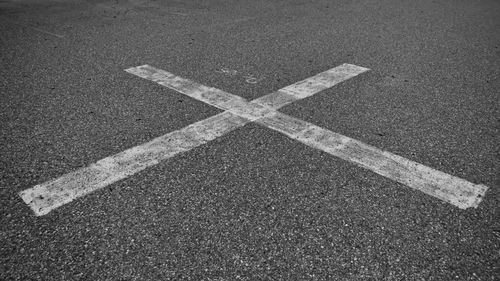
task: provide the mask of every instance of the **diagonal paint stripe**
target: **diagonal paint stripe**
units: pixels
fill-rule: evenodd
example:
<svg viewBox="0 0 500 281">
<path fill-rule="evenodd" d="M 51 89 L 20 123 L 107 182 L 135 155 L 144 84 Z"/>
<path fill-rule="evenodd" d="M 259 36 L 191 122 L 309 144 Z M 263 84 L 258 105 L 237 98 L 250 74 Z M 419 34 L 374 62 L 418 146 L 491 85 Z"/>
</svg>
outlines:
<svg viewBox="0 0 500 281">
<path fill-rule="evenodd" d="M 342 82 L 369 70 L 370 69 L 350 64 L 343 64 L 339 66 L 323 72 L 283 88 L 275 92 L 254 100 L 253 103 L 264 105 L 269 108 L 278 109 L 297 100 L 306 98 L 326 89 L 330 88 Z"/>
<path fill-rule="evenodd" d="M 298 99 L 302 99 L 329 88 L 341 82 L 356 76 L 364 72 L 369 70 L 369 69 L 349 64 L 344 64 L 326 71 L 281 89 L 281 91 L 297 97 Z"/>
<path fill-rule="evenodd" d="M 182 129 L 161 136 L 141 145 L 134 147 L 112 156 L 103 159 L 86 167 L 67 174 L 59 178 L 20 192 L 22 198 L 33 210 L 37 216 L 45 215 L 51 211 L 80 197 L 118 181 L 124 179 L 149 167 L 157 164 L 161 161 L 206 143 L 250 122 L 245 119 L 229 112 L 224 112 L 192 124 Z"/>
<path fill-rule="evenodd" d="M 379 174 L 450 203 L 460 208 L 477 207 L 488 188 L 483 185 L 477 185 L 365 144 L 358 141 L 324 129 L 304 121 L 280 113 L 275 110 L 296 100 L 305 98 L 355 76 L 368 70 L 354 65 L 345 64 L 289 86 L 250 102 L 238 96 L 185 79 L 147 65 L 126 69 L 130 73 L 152 81 L 224 110 L 225 112 L 195 123 L 177 131 L 162 136 L 142 145 L 127 150 L 123 152 L 103 159 L 87 167 L 65 175 L 59 178 L 20 192 L 21 197 L 34 211 L 36 215 L 43 215 L 75 199 L 143 170 L 177 154 L 194 148 L 253 121 L 298 140 L 309 146 L 316 148 L 375 172 Z"/>
<path fill-rule="evenodd" d="M 179 130 L 154 139 L 147 143 L 134 147 L 112 156 L 103 159 L 86 167 L 67 174 L 59 178 L 20 192 L 22 199 L 32 208 L 36 215 L 44 215 L 55 209 L 76 199 L 143 170 L 175 155 L 201 145 L 245 124 L 272 114 L 273 110 L 267 107 L 268 104 L 251 103 L 240 97 L 215 88 L 208 87 L 187 79 L 182 78 L 163 70 L 157 69 L 148 65 L 144 65 L 124 70 L 130 73 L 154 82 L 226 111 L 213 117 L 198 122 Z M 340 74 L 335 74 L 334 68 L 315 76 L 319 84 L 328 85 L 324 80 L 332 79 L 329 85 L 334 85 L 344 80 L 354 76 L 356 66 L 347 67 L 343 65 L 338 68 Z M 281 107 L 286 104 L 282 101 L 291 101 L 299 99 L 299 97 L 286 94 L 289 98 L 283 99 L 276 96 L 279 91 L 266 96 L 275 96 L 268 100 L 274 102 L 275 106 Z M 312 85 L 313 77 L 305 80 Z M 358 73 L 368 70 L 359 67 Z M 301 97 L 307 97 L 304 89 Z M 307 95 L 312 95 L 313 91 L 309 91 Z M 317 85 L 315 89 L 323 89 Z M 351 69 L 350 73 L 345 69 Z"/>
<path fill-rule="evenodd" d="M 311 147 L 318 149 L 355 164 L 414 189 L 418 190 L 452 204 L 462 209 L 478 206 L 485 194 L 487 186 L 474 184 L 469 182 L 396 155 L 371 146 L 351 138 L 335 133 L 299 119 L 281 113 L 276 112 L 272 115 L 255 121 L 268 128 L 278 131 Z"/>
<path fill-rule="evenodd" d="M 297 100 L 305 98 L 332 87 L 342 82 L 369 70 L 370 69 L 350 64 L 344 64 L 328 70 L 311 77 L 290 85 L 272 93 L 256 99 L 250 102 L 240 97 L 215 88 L 208 87 L 193 81 L 179 77 L 171 73 L 148 65 L 144 65 L 127 69 L 125 71 L 145 79 L 152 81 L 203 102 L 223 110 L 235 111 L 236 114 L 243 115 L 252 120 L 260 118 L 269 113 L 268 109 L 278 109 Z M 249 110 L 253 113 L 248 114 Z"/>
<path fill-rule="evenodd" d="M 142 78 L 149 80 L 195 99 L 223 110 L 227 110 L 231 108 L 225 104 L 229 103 L 234 104 L 240 103 L 243 104 L 248 103 L 245 99 L 240 97 L 215 88 L 205 86 L 196 82 L 175 75 L 169 72 L 146 65 L 139 66 L 125 69 L 126 72 L 130 73 Z"/>
<path fill-rule="evenodd" d="M 278 109 L 294 101 L 308 97 L 369 70 L 369 69 L 349 64 L 344 64 L 301 81 L 250 102 L 240 101 L 240 97 L 224 92 L 218 95 L 225 97 L 222 102 L 214 102 L 213 98 L 208 100 L 198 95 L 189 95 L 195 98 L 256 122 L 260 124 L 283 133 L 308 145 L 353 163 L 412 188 L 418 190 L 461 208 L 477 207 L 488 188 L 483 185 L 477 185 L 396 155 L 381 150 L 358 141 L 332 132 L 295 118 L 274 111 L 256 110 L 253 104 L 258 104 L 270 109 Z M 154 78 L 143 77 L 183 93 L 185 92 L 192 93 L 193 86 L 185 87 L 173 86 L 168 77 L 170 73 L 159 70 L 149 66 L 141 66 L 147 68 L 149 77 Z M 301 135 L 299 129 L 306 130 L 311 136 Z M 200 91 L 198 92 L 211 93 L 208 91 Z M 184 85 L 194 85 L 191 82 Z"/>
<path fill-rule="evenodd" d="M 249 102 L 245 99 L 218 89 L 205 86 L 190 80 L 176 76 L 173 74 L 163 70 L 157 69 L 148 65 L 144 65 L 127 69 L 125 71 L 145 79 L 153 81 L 161 85 L 218 108 L 224 110 L 235 113 L 237 115 L 248 119 L 252 121 L 271 113 L 272 111 L 261 105 Z"/>
</svg>

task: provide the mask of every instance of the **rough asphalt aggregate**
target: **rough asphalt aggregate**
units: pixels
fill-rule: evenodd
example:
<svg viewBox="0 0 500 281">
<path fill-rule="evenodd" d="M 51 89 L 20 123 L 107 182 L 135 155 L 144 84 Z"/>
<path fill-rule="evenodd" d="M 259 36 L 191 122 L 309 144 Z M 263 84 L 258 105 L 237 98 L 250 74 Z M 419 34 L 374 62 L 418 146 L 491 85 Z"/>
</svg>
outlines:
<svg viewBox="0 0 500 281">
<path fill-rule="evenodd" d="M 104 0 L 70 1 L 1 0 L 0 13 L 0 280 L 500 280 L 499 144 L 500 96 L 500 2 L 484 0 L 439 1 L 381 0 L 300 0 L 112 1 Z M 248 124 L 220 138 L 72 202 L 38 218 L 18 196 L 18 192 L 221 112 L 214 108 L 156 84 L 126 73 L 125 68 L 148 64 L 186 78 L 238 95 L 251 100 L 341 64 L 347 62 L 372 69 L 368 72 L 280 110 L 285 113 L 475 183 L 491 187 L 478 208 L 463 210 L 302 144 L 256 124 Z"/>
</svg>

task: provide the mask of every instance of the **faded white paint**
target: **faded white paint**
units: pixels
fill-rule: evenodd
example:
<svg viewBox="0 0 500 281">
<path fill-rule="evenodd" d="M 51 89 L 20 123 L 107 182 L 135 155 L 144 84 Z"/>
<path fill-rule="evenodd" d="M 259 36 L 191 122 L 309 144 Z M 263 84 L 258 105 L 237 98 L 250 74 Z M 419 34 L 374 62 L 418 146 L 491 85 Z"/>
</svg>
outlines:
<svg viewBox="0 0 500 281">
<path fill-rule="evenodd" d="M 284 134 L 309 146 L 318 149 L 372 171 L 378 174 L 452 204 L 462 209 L 478 206 L 488 188 L 483 185 L 477 185 L 434 169 L 363 143 L 354 139 L 338 134 L 302 120 L 277 112 L 271 115 L 255 121 L 260 124 Z"/>
<path fill-rule="evenodd" d="M 309 146 L 321 150 L 372 171 L 383 176 L 462 208 L 477 207 L 488 188 L 483 185 L 477 185 L 404 158 L 376 148 L 350 138 L 278 112 L 276 110 L 299 99 L 303 99 L 362 73 L 369 69 L 349 64 L 344 64 L 337 67 L 286 87 L 250 102 L 242 98 L 215 88 L 208 87 L 147 65 L 126 69 L 130 73 L 149 80 L 221 109 L 225 112 L 195 123 L 177 131 L 164 135 L 149 142 L 101 160 L 89 166 L 21 192 L 21 197 L 34 211 L 36 215 L 43 215 L 77 198 L 125 178 L 173 156 L 208 142 L 250 122 L 255 122 L 284 134 Z"/>
<path fill-rule="evenodd" d="M 78 198 L 115 182 L 126 178 L 149 167 L 157 164 L 161 161 L 206 143 L 250 122 L 248 120 L 228 112 L 224 112 L 192 124 L 184 128 L 156 138 L 151 141 L 98 161 L 87 167 L 69 173 L 59 178 L 20 192 L 20 196 L 33 210 L 37 216 L 44 215 L 57 208 Z"/>
</svg>

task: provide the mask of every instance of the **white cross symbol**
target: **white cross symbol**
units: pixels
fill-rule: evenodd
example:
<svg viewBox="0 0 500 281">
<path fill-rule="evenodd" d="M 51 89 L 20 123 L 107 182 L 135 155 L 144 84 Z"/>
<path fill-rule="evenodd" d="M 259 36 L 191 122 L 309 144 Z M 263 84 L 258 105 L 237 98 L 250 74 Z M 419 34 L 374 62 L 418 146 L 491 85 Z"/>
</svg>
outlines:
<svg viewBox="0 0 500 281">
<path fill-rule="evenodd" d="M 130 73 L 157 83 L 223 110 L 224 112 L 190 125 L 181 129 L 156 138 L 149 142 L 129 149 L 53 180 L 20 192 L 20 196 L 33 210 L 37 216 L 43 215 L 71 201 L 136 173 L 175 155 L 206 143 L 250 122 L 254 122 L 281 133 L 302 143 L 358 165 L 366 169 L 464 209 L 478 206 L 488 188 L 483 185 L 477 185 L 404 158 L 368 145 L 348 137 L 335 133 L 299 119 L 280 113 L 278 109 L 297 100 L 308 97 L 364 72 L 369 69 L 349 64 L 344 64 L 249 102 L 238 96 L 185 79 L 147 65 L 130 68 L 125 70 Z"/>
</svg>

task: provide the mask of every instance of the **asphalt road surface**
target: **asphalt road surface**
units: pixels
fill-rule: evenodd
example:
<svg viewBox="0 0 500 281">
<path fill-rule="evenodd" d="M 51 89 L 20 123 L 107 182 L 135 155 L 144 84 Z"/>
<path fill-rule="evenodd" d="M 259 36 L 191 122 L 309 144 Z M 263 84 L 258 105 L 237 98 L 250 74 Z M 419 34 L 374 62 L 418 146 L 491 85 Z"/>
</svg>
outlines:
<svg viewBox="0 0 500 281">
<path fill-rule="evenodd" d="M 100 1 L 0 0 L 0 280 L 500 280 L 500 155 L 500 2 L 495 0 L 338 0 L 156 0 Z M 370 68 L 367 72 L 280 109 L 281 112 L 443 172 L 489 188 L 477 207 L 463 209 L 307 145 L 253 122 L 68 203 L 42 216 L 36 216 L 18 193 L 222 112 L 191 97 L 123 71 L 129 68 L 147 64 L 185 78 L 251 100 L 345 63 Z"/>
</svg>

